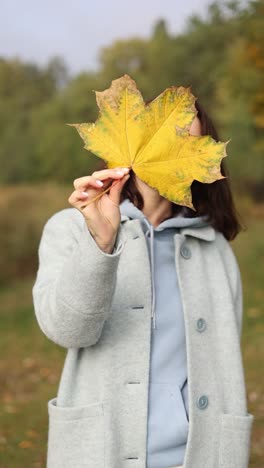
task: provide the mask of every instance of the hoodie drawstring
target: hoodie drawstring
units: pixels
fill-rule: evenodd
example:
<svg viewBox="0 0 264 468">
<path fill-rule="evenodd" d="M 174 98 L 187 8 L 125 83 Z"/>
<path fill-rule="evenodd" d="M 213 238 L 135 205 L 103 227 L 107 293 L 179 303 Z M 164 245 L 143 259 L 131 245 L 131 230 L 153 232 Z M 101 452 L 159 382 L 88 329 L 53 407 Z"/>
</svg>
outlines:
<svg viewBox="0 0 264 468">
<path fill-rule="evenodd" d="M 150 233 L 150 244 L 151 274 L 152 295 L 151 313 L 151 317 L 153 321 L 153 328 L 156 329 L 156 324 L 155 303 L 155 293 L 154 272 L 154 232 L 153 228 L 145 218 L 141 218 L 146 222 L 148 228 L 145 233 L 145 236 L 148 236 Z"/>
<path fill-rule="evenodd" d="M 195 217 L 189 218 L 184 216 L 189 213 L 184 212 L 183 215 L 177 216 L 167 220 L 161 223 L 163 227 L 154 228 L 143 213 L 127 198 L 120 204 L 120 208 L 121 214 L 126 216 L 126 218 L 131 220 L 138 219 L 143 222 L 147 225 L 147 229 L 145 233 L 144 232 L 145 237 L 150 235 L 150 252 L 151 274 L 152 295 L 151 308 L 151 316 L 153 324 L 153 329 L 158 328 L 156 325 L 156 319 L 155 304 L 156 300 L 155 295 L 154 272 L 154 231 L 156 230 L 161 231 L 165 228 L 174 228 L 177 232 L 181 233 L 181 228 L 191 228 L 189 235 L 192 235 L 192 229 L 195 227 L 203 227 L 209 224 L 208 220 L 203 217 Z M 214 236 L 213 237 L 209 232 L 207 240 L 213 240 Z M 183 234 L 182 242 L 184 242 L 185 235 Z"/>
</svg>

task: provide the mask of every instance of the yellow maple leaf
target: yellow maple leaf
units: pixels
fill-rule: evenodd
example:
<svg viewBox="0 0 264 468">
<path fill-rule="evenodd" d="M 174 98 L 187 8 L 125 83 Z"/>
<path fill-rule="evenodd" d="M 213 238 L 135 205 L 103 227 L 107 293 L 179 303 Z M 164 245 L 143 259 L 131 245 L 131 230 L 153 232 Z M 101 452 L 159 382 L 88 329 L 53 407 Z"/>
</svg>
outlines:
<svg viewBox="0 0 264 468">
<path fill-rule="evenodd" d="M 95 123 L 67 124 L 76 128 L 85 143 L 84 148 L 90 151 L 107 162 L 108 168 L 121 167 L 130 167 L 140 179 L 159 192 L 162 196 L 175 203 L 195 209 L 192 203 L 191 184 L 195 180 L 205 183 L 211 183 L 219 179 L 226 178 L 221 174 L 220 165 L 222 158 L 226 157 L 226 146 L 228 142 L 217 142 L 210 136 L 193 136 L 189 134 L 190 127 L 197 114 L 195 106 L 195 98 L 190 89 L 180 86 L 171 86 L 164 91 L 149 104 L 145 104 L 143 98 L 134 80 L 126 74 L 120 78 L 113 80 L 109 89 L 100 92 L 95 90 L 96 98 L 99 109 L 99 115 Z"/>
</svg>

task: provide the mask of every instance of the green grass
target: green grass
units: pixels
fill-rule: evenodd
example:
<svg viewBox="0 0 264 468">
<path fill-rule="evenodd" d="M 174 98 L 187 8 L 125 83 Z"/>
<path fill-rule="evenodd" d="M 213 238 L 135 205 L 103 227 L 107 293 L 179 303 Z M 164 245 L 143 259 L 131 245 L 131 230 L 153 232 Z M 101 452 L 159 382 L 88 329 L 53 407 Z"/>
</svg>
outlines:
<svg viewBox="0 0 264 468">
<path fill-rule="evenodd" d="M 58 346 L 46 338 L 39 328 L 34 315 L 31 292 L 34 278 L 17 281 L 7 288 L 1 288 L 0 293 L 1 310 L 0 321 L 1 336 L 0 345 L 0 396 L 1 400 L 0 415 L 1 422 L 0 431 L 0 468 L 46 467 L 47 426 L 48 422 L 47 401 L 56 395 L 61 371 L 66 353 L 65 349 Z M 245 369 L 249 411 L 255 415 L 253 427 L 250 462 L 250 467 L 262 468 L 264 456 L 264 384 L 261 372 L 264 347 L 263 340 L 264 323 L 263 316 L 264 294 L 263 290 L 264 266 L 263 258 L 264 254 L 263 237 L 264 221 L 263 210 L 245 206 L 242 213 L 246 215 L 248 230 L 242 233 L 231 244 L 237 256 L 242 275 L 244 295 L 244 313 L 242 343 L 242 351 Z"/>
<path fill-rule="evenodd" d="M 250 467 L 256 467 L 260 468 L 263 466 L 264 452 L 264 382 L 263 378 L 264 332 L 264 290 L 263 286 L 264 278 L 264 244 L 263 240 L 264 224 L 264 210 L 262 205 L 258 207 L 253 207 L 245 210 L 244 217 L 247 222 L 247 230 L 239 234 L 232 245 L 239 263 L 242 277 L 244 306 L 243 327 L 242 338 L 241 342 L 243 359 L 244 363 L 248 402 L 248 411 L 254 414 L 254 419 L 251 443 Z"/>
<path fill-rule="evenodd" d="M 46 460 L 47 426 L 48 421 L 47 412 L 47 401 L 56 395 L 60 374 L 66 351 L 50 341 L 41 332 L 36 321 L 31 301 L 31 295 L 32 281 L 22 281 L 1 292 L 1 329 L 0 354 L 5 357 L 0 364 L 0 390 L 1 402 L 0 417 L 1 421 L 0 438 L 0 464 L 1 468 L 36 467 L 46 467 Z"/>
</svg>

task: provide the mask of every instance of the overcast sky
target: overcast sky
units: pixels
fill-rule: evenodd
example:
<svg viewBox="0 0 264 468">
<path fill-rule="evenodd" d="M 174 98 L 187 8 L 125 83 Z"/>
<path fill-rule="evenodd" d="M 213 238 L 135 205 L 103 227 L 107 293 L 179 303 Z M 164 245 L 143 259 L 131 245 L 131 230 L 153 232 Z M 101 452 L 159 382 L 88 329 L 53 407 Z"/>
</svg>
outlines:
<svg viewBox="0 0 264 468">
<path fill-rule="evenodd" d="M 187 18 L 194 13 L 205 16 L 210 0 L 138 0 L 127 1 L 115 0 L 16 0 L 0 0 L 0 57 L 15 57 L 45 65 L 50 58 L 56 55 L 62 56 L 65 60 L 68 67 L 73 74 L 83 70 L 97 68 L 97 53 L 101 47 L 111 44 L 114 40 L 129 38 L 135 36 L 144 38 L 149 36 L 156 21 L 162 17 L 166 20 L 169 31 L 174 34 L 183 30 Z"/>
</svg>

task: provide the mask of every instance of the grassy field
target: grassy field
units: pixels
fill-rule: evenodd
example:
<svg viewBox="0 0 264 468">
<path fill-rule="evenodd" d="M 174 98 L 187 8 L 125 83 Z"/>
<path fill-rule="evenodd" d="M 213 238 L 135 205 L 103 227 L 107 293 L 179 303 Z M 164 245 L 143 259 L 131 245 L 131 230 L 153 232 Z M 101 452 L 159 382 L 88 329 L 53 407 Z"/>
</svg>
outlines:
<svg viewBox="0 0 264 468">
<path fill-rule="evenodd" d="M 17 280 L 0 290 L 1 313 L 0 318 L 1 339 L 0 344 L 0 396 L 1 400 L 0 417 L 0 467 L 5 468 L 25 468 L 31 467 L 40 468 L 46 466 L 47 417 L 47 401 L 55 396 L 66 351 L 53 343 L 44 336 L 39 328 L 34 315 L 31 291 L 35 276 L 24 279 Z M 263 358 L 264 344 L 263 336 L 264 328 L 263 312 L 264 294 L 263 288 L 264 268 L 263 256 L 264 209 L 263 205 L 254 206 L 246 200 L 237 202 L 238 207 L 247 225 L 247 230 L 239 235 L 231 244 L 237 256 L 242 275 L 244 294 L 244 314 L 242 348 L 246 378 L 249 410 L 255 417 L 253 428 L 250 462 L 250 467 L 262 468 L 264 456 L 264 385 L 261 368 Z M 63 202 L 57 204 L 55 209 L 50 208 L 50 213 L 67 206 L 63 197 Z"/>
</svg>

